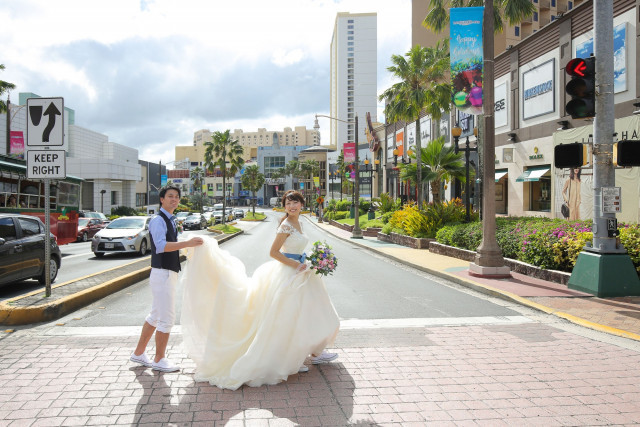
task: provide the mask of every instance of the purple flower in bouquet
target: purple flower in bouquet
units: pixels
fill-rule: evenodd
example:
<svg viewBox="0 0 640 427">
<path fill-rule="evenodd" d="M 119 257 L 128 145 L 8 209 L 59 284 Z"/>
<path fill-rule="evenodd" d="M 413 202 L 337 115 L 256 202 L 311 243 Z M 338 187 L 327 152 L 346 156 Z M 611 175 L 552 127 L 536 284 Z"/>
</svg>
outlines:
<svg viewBox="0 0 640 427">
<path fill-rule="evenodd" d="M 333 273 L 338 264 L 337 259 L 331 250 L 331 247 L 325 242 L 316 241 L 313 245 L 313 249 L 307 259 L 310 261 L 311 265 L 310 269 L 315 270 L 315 274 L 325 275 L 325 276 Z"/>
</svg>

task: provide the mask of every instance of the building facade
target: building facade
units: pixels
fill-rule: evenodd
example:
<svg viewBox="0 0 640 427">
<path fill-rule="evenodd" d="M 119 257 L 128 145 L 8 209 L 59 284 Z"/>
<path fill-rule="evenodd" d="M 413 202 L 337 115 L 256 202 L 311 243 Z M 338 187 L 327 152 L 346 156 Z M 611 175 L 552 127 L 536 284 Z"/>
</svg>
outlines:
<svg viewBox="0 0 640 427">
<path fill-rule="evenodd" d="M 371 13 L 354 14 L 348 13 L 338 13 L 336 17 L 330 50 L 330 116 L 344 121 L 331 120 L 330 127 L 330 145 L 335 146 L 340 152 L 344 142 L 355 142 L 355 127 L 353 121 L 357 115 L 362 123 L 358 130 L 358 141 L 365 141 L 364 120 L 367 112 L 374 115 L 374 122 L 377 109 L 377 13 Z"/>
</svg>

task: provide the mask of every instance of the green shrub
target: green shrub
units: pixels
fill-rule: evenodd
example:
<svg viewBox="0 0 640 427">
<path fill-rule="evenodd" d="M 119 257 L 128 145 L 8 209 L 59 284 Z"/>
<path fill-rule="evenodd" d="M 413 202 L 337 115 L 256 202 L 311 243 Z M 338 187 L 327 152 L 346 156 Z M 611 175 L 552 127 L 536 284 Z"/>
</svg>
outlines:
<svg viewBox="0 0 640 427">
<path fill-rule="evenodd" d="M 351 200 L 349 200 L 345 199 L 345 200 L 336 201 L 336 206 L 335 210 L 338 211 L 349 211 L 351 206 Z"/>
<path fill-rule="evenodd" d="M 384 212 L 380 218 L 380 220 L 385 224 L 387 224 L 388 223 L 390 219 L 393 214 L 393 212 Z"/>
<path fill-rule="evenodd" d="M 333 219 L 337 221 L 340 220 L 347 218 L 349 216 L 349 212 L 343 211 L 338 211 L 334 213 L 334 217 Z"/>
<path fill-rule="evenodd" d="M 454 229 L 455 231 L 455 226 L 451 225 L 449 225 L 442 227 L 436 234 L 436 241 L 443 244 L 447 245 L 452 246 L 451 240 Z"/>
<path fill-rule="evenodd" d="M 133 208 L 126 206 L 118 206 L 116 207 L 111 209 L 111 215 L 120 216 L 138 216 L 139 212 L 134 208 Z"/>
</svg>

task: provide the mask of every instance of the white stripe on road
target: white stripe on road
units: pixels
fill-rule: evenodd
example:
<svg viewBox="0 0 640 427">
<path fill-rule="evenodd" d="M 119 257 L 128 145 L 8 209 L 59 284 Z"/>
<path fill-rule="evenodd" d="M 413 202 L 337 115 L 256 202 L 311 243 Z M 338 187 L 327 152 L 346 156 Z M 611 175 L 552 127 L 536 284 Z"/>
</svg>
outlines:
<svg viewBox="0 0 640 427">
<path fill-rule="evenodd" d="M 380 329 L 397 328 L 413 328 L 443 326 L 497 325 L 530 323 L 534 321 L 524 316 L 491 316 L 487 317 L 438 318 L 381 319 L 345 319 L 341 320 L 340 330 Z M 45 335 L 54 336 L 138 336 L 141 330 L 141 326 L 84 327 L 62 326 L 52 326 L 44 332 Z M 181 325 L 175 325 L 172 330 L 172 334 L 182 335 Z"/>
</svg>

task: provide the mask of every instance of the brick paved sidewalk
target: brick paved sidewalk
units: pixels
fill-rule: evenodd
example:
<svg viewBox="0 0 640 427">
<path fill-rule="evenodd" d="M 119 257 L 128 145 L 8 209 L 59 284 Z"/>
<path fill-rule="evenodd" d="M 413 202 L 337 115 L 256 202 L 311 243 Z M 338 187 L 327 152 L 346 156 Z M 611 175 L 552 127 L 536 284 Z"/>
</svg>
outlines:
<svg viewBox="0 0 640 427">
<path fill-rule="evenodd" d="M 449 425 L 525 426 L 530 425 L 635 425 L 640 417 L 640 352 L 602 343 L 536 323 L 517 325 L 499 325 L 388 329 L 342 330 L 335 345 L 340 356 L 334 363 L 310 367 L 309 373 L 294 375 L 279 385 L 229 391 L 193 381 L 194 364 L 183 353 L 180 335 L 172 335 L 168 356 L 183 366 L 182 373 L 162 374 L 127 361 L 138 337 L 109 337 L 47 336 L 46 332 L 22 331 L 8 335 L 0 333 L 0 426 L 106 425 L 301 426 L 391 425 L 404 426 Z"/>
<path fill-rule="evenodd" d="M 375 238 L 351 239 L 351 233 L 325 223 L 319 223 L 314 219 L 304 216 L 317 226 L 339 238 L 361 246 L 380 254 L 436 275 L 452 280 L 461 285 L 471 287 L 479 291 L 506 298 L 559 316 L 581 325 L 620 336 L 640 340 L 640 297 L 599 298 L 588 294 L 568 289 L 567 286 L 514 273 L 510 279 L 490 279 L 473 277 L 468 274 L 469 262 L 455 258 L 432 253 L 424 249 L 414 249 L 390 243 L 379 241 Z"/>
</svg>

